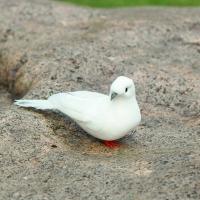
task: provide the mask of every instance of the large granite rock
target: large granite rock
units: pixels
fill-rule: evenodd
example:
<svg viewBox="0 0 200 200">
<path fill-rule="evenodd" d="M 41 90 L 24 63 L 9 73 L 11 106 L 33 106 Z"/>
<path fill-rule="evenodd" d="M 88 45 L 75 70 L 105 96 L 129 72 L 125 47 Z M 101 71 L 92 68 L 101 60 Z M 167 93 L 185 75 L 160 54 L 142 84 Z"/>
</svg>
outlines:
<svg viewBox="0 0 200 200">
<path fill-rule="evenodd" d="M 56 2 L 34 0 L 30 1 L 22 0 L 0 0 L 0 7 L 0 144 L 0 199 L 58 199 L 82 199 L 144 200 L 149 199 L 200 199 L 200 34 L 200 9 L 156 8 L 140 8 L 105 10 L 95 10 L 76 7 Z M 110 83 L 119 75 L 126 75 L 134 79 L 136 85 L 138 99 L 142 112 L 142 123 L 133 134 L 121 140 L 122 146 L 119 150 L 111 150 L 104 147 L 101 142 L 89 136 L 66 117 L 54 114 L 18 108 L 11 103 L 14 98 L 45 98 L 56 92 L 84 89 L 108 93 Z"/>
</svg>

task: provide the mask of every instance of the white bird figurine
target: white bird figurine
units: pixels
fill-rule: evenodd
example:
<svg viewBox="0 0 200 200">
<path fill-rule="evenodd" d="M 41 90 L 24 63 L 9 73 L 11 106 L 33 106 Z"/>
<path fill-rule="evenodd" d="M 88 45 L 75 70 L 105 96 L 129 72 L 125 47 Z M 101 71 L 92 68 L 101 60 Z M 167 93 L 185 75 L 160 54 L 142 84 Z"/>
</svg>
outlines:
<svg viewBox="0 0 200 200">
<path fill-rule="evenodd" d="M 141 120 L 141 116 L 139 107 L 136 99 L 135 88 L 134 84 L 132 80 L 124 76 L 120 76 L 112 83 L 109 95 L 106 95 L 99 93 L 87 91 L 81 91 L 62 93 L 55 94 L 51 96 L 46 100 L 16 100 L 15 104 L 21 107 L 31 107 L 42 110 L 50 110 L 59 111 L 70 117 L 72 119 L 83 128 L 86 132 L 95 137 L 104 141 L 104 144 L 109 147 L 115 147 L 119 145 L 114 141 L 126 135 L 132 130 L 139 124 Z"/>
</svg>

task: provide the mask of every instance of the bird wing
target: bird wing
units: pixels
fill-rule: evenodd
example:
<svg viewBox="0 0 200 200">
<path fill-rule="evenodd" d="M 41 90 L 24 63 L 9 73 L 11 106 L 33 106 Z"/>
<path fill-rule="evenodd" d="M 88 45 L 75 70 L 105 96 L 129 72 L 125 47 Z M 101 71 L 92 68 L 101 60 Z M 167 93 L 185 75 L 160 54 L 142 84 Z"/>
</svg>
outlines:
<svg viewBox="0 0 200 200">
<path fill-rule="evenodd" d="M 77 97 L 81 98 L 88 99 L 96 100 L 102 98 L 107 98 L 107 95 L 101 94 L 101 93 L 86 91 L 77 91 L 73 92 L 69 92 L 69 94 L 70 94 Z"/>
<path fill-rule="evenodd" d="M 60 93 L 53 95 L 48 99 L 56 108 L 56 109 L 72 118 L 73 119 L 77 121 L 84 122 L 88 122 L 92 120 L 94 116 L 98 113 L 97 109 L 100 107 L 98 106 L 101 101 L 107 97 L 106 95 L 101 94 L 93 92 L 83 91 L 77 91 L 79 92 Z"/>
</svg>

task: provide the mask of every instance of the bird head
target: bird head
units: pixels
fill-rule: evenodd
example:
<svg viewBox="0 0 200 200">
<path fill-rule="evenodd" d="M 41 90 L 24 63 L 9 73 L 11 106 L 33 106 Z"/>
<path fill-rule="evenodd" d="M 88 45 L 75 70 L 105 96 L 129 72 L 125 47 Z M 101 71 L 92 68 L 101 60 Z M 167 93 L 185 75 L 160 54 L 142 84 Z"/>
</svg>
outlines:
<svg viewBox="0 0 200 200">
<path fill-rule="evenodd" d="M 124 76 L 119 76 L 112 84 L 110 90 L 110 97 L 111 101 L 120 97 L 129 98 L 131 98 L 135 96 L 135 86 L 133 81 L 131 81 L 133 80 Z"/>
</svg>

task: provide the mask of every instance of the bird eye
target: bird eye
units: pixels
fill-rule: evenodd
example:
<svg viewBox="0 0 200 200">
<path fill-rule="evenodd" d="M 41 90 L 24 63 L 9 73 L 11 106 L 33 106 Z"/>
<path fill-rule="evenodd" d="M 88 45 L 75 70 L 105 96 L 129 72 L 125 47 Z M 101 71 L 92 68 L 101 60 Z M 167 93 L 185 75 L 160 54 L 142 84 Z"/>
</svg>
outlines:
<svg viewBox="0 0 200 200">
<path fill-rule="evenodd" d="M 125 92 L 129 91 L 128 90 L 127 86 L 125 89 Z"/>
</svg>

